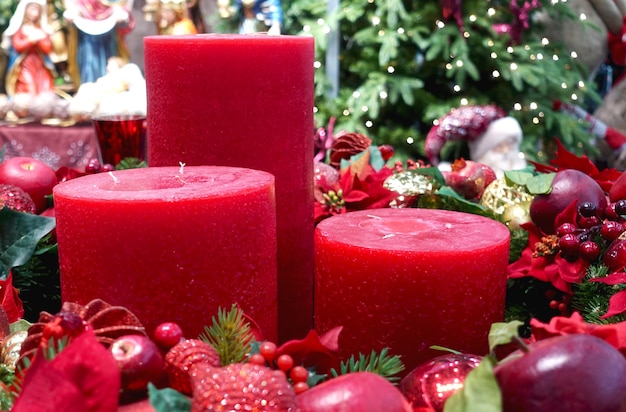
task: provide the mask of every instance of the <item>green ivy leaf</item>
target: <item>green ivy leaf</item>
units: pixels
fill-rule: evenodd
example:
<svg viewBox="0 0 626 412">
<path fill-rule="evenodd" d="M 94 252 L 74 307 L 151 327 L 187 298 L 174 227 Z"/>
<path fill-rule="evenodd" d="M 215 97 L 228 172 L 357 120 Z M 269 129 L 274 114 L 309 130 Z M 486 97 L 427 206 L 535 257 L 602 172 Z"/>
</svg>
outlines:
<svg viewBox="0 0 626 412">
<path fill-rule="evenodd" d="M 506 323 L 504 322 L 497 322 L 492 324 L 488 335 L 489 347 L 491 352 L 497 346 L 501 345 L 505 345 L 511 342 L 515 337 L 519 336 L 519 329 L 524 323 L 518 320 L 514 320 Z"/>
<path fill-rule="evenodd" d="M 52 230 L 56 226 L 56 221 L 54 218 L 18 212 L 5 207 L 0 210 L 0 277 L 4 277 L 8 274 L 8 270 L 14 267 L 23 265 L 31 258 L 40 240 Z"/>
<path fill-rule="evenodd" d="M 468 374 L 461 389 L 452 395 L 446 402 L 444 406 L 444 412 L 473 412 L 477 411 L 486 412 L 502 412 L 502 397 L 501 392 L 493 371 L 496 361 L 493 357 L 488 356 L 483 358 L 479 365 Z"/>
<path fill-rule="evenodd" d="M 189 412 L 191 408 L 191 400 L 181 393 L 171 388 L 157 389 L 151 382 L 148 386 L 149 398 L 151 404 L 156 412 Z"/>
</svg>

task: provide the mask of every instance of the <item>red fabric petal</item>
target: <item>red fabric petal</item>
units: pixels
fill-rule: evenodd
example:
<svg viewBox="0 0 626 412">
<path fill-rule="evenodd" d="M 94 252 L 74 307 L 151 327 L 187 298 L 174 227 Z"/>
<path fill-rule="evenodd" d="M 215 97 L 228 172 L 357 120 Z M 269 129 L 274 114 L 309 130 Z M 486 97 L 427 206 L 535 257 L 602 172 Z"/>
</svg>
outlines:
<svg viewBox="0 0 626 412">
<path fill-rule="evenodd" d="M 600 325 L 584 322 L 583 318 L 578 312 L 574 312 L 569 318 L 565 317 L 553 317 L 548 323 L 544 323 L 536 319 L 532 319 L 530 322 L 532 337 L 536 340 L 544 339 L 555 336 L 578 333 L 586 333 L 603 339 L 617 349 L 626 356 L 626 322 L 604 325 Z"/>
<path fill-rule="evenodd" d="M 626 312 L 626 289 L 616 293 L 612 295 L 609 301 L 609 306 L 607 312 L 600 318 L 605 319 Z"/>
<path fill-rule="evenodd" d="M 311 330 L 303 340 L 291 340 L 281 345 L 277 350 L 277 355 L 288 354 L 293 358 L 295 365 L 301 364 L 307 366 L 314 366 L 318 373 L 328 374 L 331 368 L 339 369 L 340 361 L 337 354 L 338 346 L 338 338 L 341 331 L 342 327 L 337 327 L 329 331 L 320 338 L 315 330 Z"/>
<path fill-rule="evenodd" d="M 121 383 L 120 371 L 111 353 L 98 342 L 92 331 L 87 331 L 77 337 L 50 362 L 45 360 L 41 351 L 37 353 L 32 365 L 26 370 L 22 393 L 18 398 L 13 410 L 18 412 L 45 411 L 109 412 L 117 410 L 118 400 Z"/>
<path fill-rule="evenodd" d="M 11 323 L 15 322 L 23 317 L 24 313 L 23 303 L 19 296 L 18 290 L 12 286 L 12 271 L 9 270 L 8 276 L 4 281 L 0 280 L 0 302 L 7 315 L 9 322 Z"/>
<path fill-rule="evenodd" d="M 626 284 L 626 272 L 615 272 L 603 277 L 589 279 L 590 282 L 596 282 L 603 283 L 609 285 Z"/>
</svg>

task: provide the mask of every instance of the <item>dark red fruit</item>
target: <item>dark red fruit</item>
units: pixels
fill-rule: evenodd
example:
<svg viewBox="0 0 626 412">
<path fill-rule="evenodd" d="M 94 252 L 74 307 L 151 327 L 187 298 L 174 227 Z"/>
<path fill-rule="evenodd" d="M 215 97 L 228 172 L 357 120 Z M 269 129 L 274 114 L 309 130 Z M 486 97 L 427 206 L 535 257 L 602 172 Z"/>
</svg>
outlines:
<svg viewBox="0 0 626 412">
<path fill-rule="evenodd" d="M 502 393 L 502 412 L 626 412 L 626 359 L 619 351 L 600 338 L 585 334 L 572 334 L 541 340 L 530 344 L 526 353 L 516 353 L 517 357 L 501 362 L 494 371 Z"/>
<path fill-rule="evenodd" d="M 578 205 L 578 212 L 581 216 L 585 217 L 589 217 L 596 216 L 596 205 L 590 202 L 584 202 Z"/>
<path fill-rule="evenodd" d="M 85 167 L 85 173 L 90 174 L 92 174 L 99 173 L 101 168 L 101 164 L 99 160 L 95 158 L 91 158 L 93 159 L 90 159 Z"/>
<path fill-rule="evenodd" d="M 531 203 L 529 211 L 533 223 L 545 234 L 553 234 L 556 230 L 554 223 L 558 214 L 564 210 L 575 201 L 578 206 L 588 201 L 596 206 L 596 210 L 604 210 L 608 203 L 603 190 L 597 182 L 586 174 L 577 170 L 571 169 L 566 169 L 556 173 L 552 184 L 552 188 L 549 194 L 537 194 Z"/>
<path fill-rule="evenodd" d="M 616 214 L 621 216 L 626 215 L 626 200 L 623 199 L 616 202 L 614 207 Z"/>
</svg>

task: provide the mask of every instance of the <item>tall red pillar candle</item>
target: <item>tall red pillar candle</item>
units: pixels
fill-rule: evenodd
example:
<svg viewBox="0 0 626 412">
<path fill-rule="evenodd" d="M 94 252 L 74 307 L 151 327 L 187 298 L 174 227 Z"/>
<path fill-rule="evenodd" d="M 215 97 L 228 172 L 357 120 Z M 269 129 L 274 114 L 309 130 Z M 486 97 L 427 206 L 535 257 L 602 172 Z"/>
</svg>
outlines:
<svg viewBox="0 0 626 412">
<path fill-rule="evenodd" d="M 279 298 L 279 341 L 303 337 L 312 326 L 313 250 L 313 134 L 314 40 L 310 37 L 288 36 L 210 34 L 191 36 L 155 36 L 145 38 L 145 70 L 148 100 L 147 112 L 149 165 L 154 166 L 173 166 L 183 162 L 188 165 L 220 165 L 246 167 L 266 171 L 275 175 L 276 183 Z"/>
<path fill-rule="evenodd" d="M 196 337 L 211 323 L 219 308 L 230 309 L 232 304 L 237 304 L 258 323 L 264 334 L 270 339 L 277 336 L 277 306 L 276 227 L 274 177 L 266 172 L 240 168 L 212 166 L 178 168 L 172 167 L 132 169 L 84 176 L 57 185 L 54 190 L 62 300 L 84 304 L 97 297 L 111 304 L 125 306 L 135 313 L 150 332 L 161 322 L 172 321 L 180 324 L 186 337 Z"/>
<path fill-rule="evenodd" d="M 390 353 L 401 355 L 408 372 L 423 362 L 440 354 L 428 348 L 437 345 L 468 353 L 482 355 L 488 352 L 487 336 L 491 323 L 503 320 L 510 231 L 501 223 L 484 217 L 458 212 L 422 209 L 379 209 L 354 212 L 329 218 L 318 224 L 315 234 L 315 325 L 320 334 L 336 326 L 344 326 L 339 338 L 340 355 L 346 357 L 389 347 Z"/>
</svg>

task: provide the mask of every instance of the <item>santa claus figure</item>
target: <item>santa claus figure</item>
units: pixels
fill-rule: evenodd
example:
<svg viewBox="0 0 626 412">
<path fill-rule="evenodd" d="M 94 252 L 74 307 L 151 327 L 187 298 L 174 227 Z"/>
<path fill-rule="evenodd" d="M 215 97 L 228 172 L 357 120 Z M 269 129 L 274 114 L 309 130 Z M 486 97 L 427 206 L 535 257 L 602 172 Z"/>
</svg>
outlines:
<svg viewBox="0 0 626 412">
<path fill-rule="evenodd" d="M 445 164 L 440 164 L 439 154 L 444 145 L 449 141 L 467 141 L 471 160 L 484 164 L 492 168 L 498 177 L 502 177 L 505 171 L 523 169 L 527 164 L 524 155 L 520 150 L 523 134 L 521 127 L 516 119 L 507 115 L 505 111 L 494 105 L 475 105 L 456 108 L 438 120 L 428 133 L 425 143 L 425 151 L 430 163 L 445 169 Z"/>
</svg>

